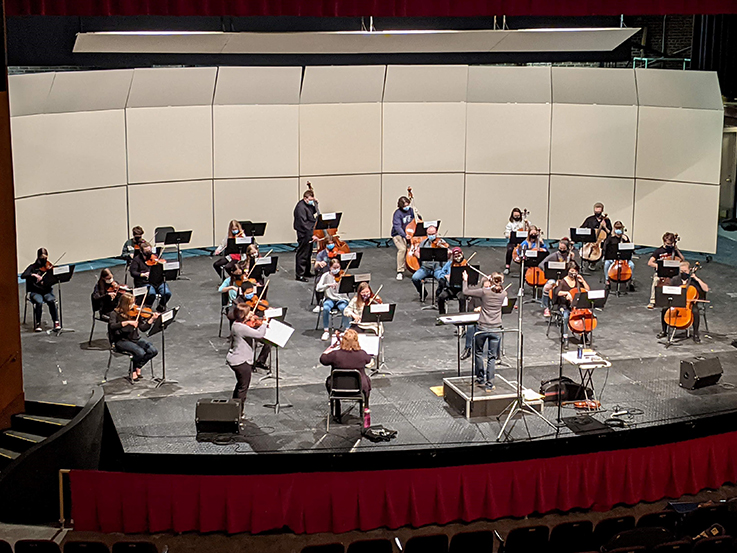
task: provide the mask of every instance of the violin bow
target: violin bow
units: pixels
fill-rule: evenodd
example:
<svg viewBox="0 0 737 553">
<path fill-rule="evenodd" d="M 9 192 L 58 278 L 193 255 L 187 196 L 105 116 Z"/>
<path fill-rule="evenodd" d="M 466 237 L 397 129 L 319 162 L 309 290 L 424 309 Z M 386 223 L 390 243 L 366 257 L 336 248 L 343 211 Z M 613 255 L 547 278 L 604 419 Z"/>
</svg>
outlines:
<svg viewBox="0 0 737 553">
<path fill-rule="evenodd" d="M 256 262 L 254 262 L 253 266 L 252 266 L 247 275 L 244 280 L 248 280 L 249 279 L 251 274 L 255 268 L 256 266 Z M 264 256 L 261 257 L 269 257 L 269 255 L 273 252 L 273 248 Z"/>
<path fill-rule="evenodd" d="M 375 299 L 376 298 L 383 287 L 383 284 L 382 284 L 377 291 L 369 300 L 366 304 L 367 306 L 371 304 Z"/>
<path fill-rule="evenodd" d="M 257 309 L 267 289 L 270 282 L 270 280 L 267 280 L 261 293 L 254 307 L 253 311 L 255 312 Z"/>
<path fill-rule="evenodd" d="M 52 263 L 52 270 L 66 254 L 67 253 L 66 251 L 55 261 L 57 262 Z M 47 270 L 41 277 L 41 281 L 45 277 L 48 272 Z"/>
<path fill-rule="evenodd" d="M 143 309 L 143 305 L 144 305 L 149 292 L 148 287 L 146 287 L 146 291 L 144 295 L 144 297 L 140 306 L 139 307 L 138 313 L 135 320 L 137 324 L 138 323 Z"/>
</svg>

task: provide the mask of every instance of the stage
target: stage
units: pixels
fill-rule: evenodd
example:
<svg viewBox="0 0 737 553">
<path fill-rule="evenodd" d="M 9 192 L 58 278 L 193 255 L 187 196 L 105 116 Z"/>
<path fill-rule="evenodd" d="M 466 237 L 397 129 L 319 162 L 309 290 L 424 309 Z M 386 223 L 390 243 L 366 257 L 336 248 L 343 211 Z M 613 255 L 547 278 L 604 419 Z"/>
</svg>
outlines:
<svg viewBox="0 0 737 553">
<path fill-rule="evenodd" d="M 109 411 L 120 443 L 111 468 L 145 472 L 262 472 L 345 469 L 346 454 L 352 454 L 350 468 L 396 467 L 526 458 L 668 442 L 694 436 L 694 428 L 719 416 L 721 430 L 728 429 L 737 401 L 737 351 L 731 345 L 737 315 L 734 309 L 737 269 L 716 262 L 705 264 L 699 276 L 711 286 L 707 331 L 702 320 L 702 344 L 679 339 L 668 349 L 655 336 L 660 330 L 660 310 L 647 310 L 651 271 L 646 265 L 647 253 L 635 259 L 638 291 L 618 297 L 612 293 L 603 311 L 597 313 L 599 324 L 594 335 L 595 349 L 613 363 L 610 369 L 597 369 L 593 379 L 604 410 L 592 416 L 603 423 L 617 409 L 635 413 L 625 419 L 631 426 L 613 429 L 602 443 L 602 434 L 578 436 L 565 426 L 555 429 L 531 414 L 516 422 L 509 442 L 496 442 L 501 424 L 493 417 L 466 419 L 431 389 L 443 386 L 443 378 L 457 376 L 455 328 L 435 325 L 437 310 L 424 310 L 409 277 L 395 281 L 393 248 L 365 248 L 360 273 L 371 272 L 374 291 L 383 283 L 382 299 L 397 303 L 396 321 L 386 325 L 386 363 L 391 374 L 372 378 L 371 421 L 399 432 L 391 442 L 377 444 L 361 438 L 356 409 L 326 433 L 328 405 L 324 382 L 329 370 L 317 361 L 324 347 L 310 303 L 312 284 L 294 281 L 292 253 L 278 253 L 280 271 L 270 279 L 269 300 L 272 306 L 289 307 L 286 319 L 296 330 L 288 346 L 280 352 L 280 401 L 294 405 L 277 413 L 263 405 L 274 401 L 274 380 L 261 371 L 254 374 L 245 409 L 244 442 L 222 445 L 195 441 L 194 407 L 199 398 L 230 398 L 235 377 L 224 361 L 228 347 L 226 319 L 223 338 L 218 337 L 220 310 L 219 283 L 209 256 L 186 256 L 183 273 L 190 279 L 171 282 L 172 306 L 180 306 L 178 318 L 166 333 L 166 376 L 179 382 L 155 388 L 149 366 L 144 369 L 145 380 L 132 386 L 126 381 L 127 359 L 114 358 L 107 383 L 103 384 Z M 64 324 L 75 333 L 34 334 L 28 324 L 22 330 L 26 393 L 29 398 L 82 403 L 91 388 L 101 382 L 109 356 L 104 325 L 98 323 L 91 346 L 87 345 L 91 323 L 90 294 L 100 271 L 78 272 L 63 291 Z M 524 304 L 525 367 L 523 385 L 537 392 L 541 381 L 557 377 L 560 347 L 554 329 L 546 339 L 546 323 L 538 304 Z M 719 356 L 725 373 L 717 385 L 690 392 L 678 387 L 680 360 L 697 355 Z M 475 251 L 482 270 L 489 272 L 503 268 L 503 247 L 465 247 L 466 256 Z M 514 337 L 508 334 L 504 362 L 497 373 L 509 381 L 516 380 Z M 593 289 L 604 287 L 599 273 L 586 277 Z M 557 408 L 546 404 L 542 414 L 556 423 Z M 517 327 L 516 313 L 504 316 L 505 328 Z M 578 370 L 567 364 L 563 374 L 579 381 Z M 123 280 L 123 267 L 112 267 L 117 280 Z M 161 355 L 153 361 L 157 377 L 161 371 Z M 463 375 L 470 374 L 471 360 L 462 362 Z M 572 417 L 577 413 L 566 406 L 561 416 Z M 457 311 L 457 302 L 449 302 L 449 312 Z M 150 339 L 160 349 L 160 336 Z M 497 388 L 507 386 L 498 378 Z"/>
</svg>

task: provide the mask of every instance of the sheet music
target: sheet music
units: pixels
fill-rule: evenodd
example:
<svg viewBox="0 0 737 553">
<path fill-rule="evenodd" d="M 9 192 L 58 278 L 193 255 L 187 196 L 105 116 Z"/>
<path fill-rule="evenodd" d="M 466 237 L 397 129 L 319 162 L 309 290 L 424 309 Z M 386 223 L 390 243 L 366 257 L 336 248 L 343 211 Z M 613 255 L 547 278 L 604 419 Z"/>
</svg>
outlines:
<svg viewBox="0 0 737 553">
<path fill-rule="evenodd" d="M 526 239 L 528 233 L 525 231 L 517 230 L 519 231 L 515 231 L 515 234 L 518 239 Z"/>
<path fill-rule="evenodd" d="M 680 266 L 680 260 L 662 260 L 663 266 L 663 267 L 672 268 L 679 268 Z"/>
<path fill-rule="evenodd" d="M 283 316 L 283 308 L 270 308 L 265 310 L 263 315 L 265 319 L 269 319 L 281 317 Z"/>
<path fill-rule="evenodd" d="M 468 312 L 470 313 L 465 313 L 443 316 L 437 318 L 441 323 L 446 325 L 451 324 L 455 325 L 460 324 L 470 324 L 477 323 L 479 319 L 480 314 L 477 312 Z"/>
<path fill-rule="evenodd" d="M 576 235 L 591 235 L 592 233 L 592 229 L 588 228 L 576 228 L 575 231 Z"/>
<path fill-rule="evenodd" d="M 337 216 L 337 214 L 333 212 L 334 213 L 325 213 L 321 214 L 322 220 L 325 221 L 329 221 L 336 220 Z"/>
<path fill-rule="evenodd" d="M 549 261 L 547 265 L 548 268 L 552 270 L 565 270 L 566 266 L 566 263 L 562 261 Z"/>
<path fill-rule="evenodd" d="M 278 347 L 284 347 L 294 332 L 295 329 L 277 320 L 272 320 L 268 322 L 266 333 L 263 339 Z"/>
<path fill-rule="evenodd" d="M 177 270 L 181 267 L 179 261 L 173 261 L 171 262 L 165 262 L 163 265 L 163 269 L 166 271 L 173 270 Z"/>
<path fill-rule="evenodd" d="M 356 252 L 352 252 L 350 253 L 342 253 L 340 256 L 340 260 L 343 261 L 349 261 L 354 260 L 358 257 Z"/>
<path fill-rule="evenodd" d="M 509 305 L 509 300 L 508 296 L 505 296 L 503 300 L 502 307 L 505 307 Z"/>
<path fill-rule="evenodd" d="M 537 258 L 538 256 L 538 251 L 536 250 L 529 250 L 529 249 L 524 251 L 525 255 L 525 258 Z"/>
<path fill-rule="evenodd" d="M 132 293 L 134 297 L 145 295 L 147 291 L 147 286 L 141 286 L 143 287 L 138 287 L 133 289 Z"/>
<path fill-rule="evenodd" d="M 247 245 L 252 243 L 253 239 L 251 236 L 245 236 L 243 237 L 236 237 L 235 240 L 235 244 L 238 245 Z"/>
<path fill-rule="evenodd" d="M 439 221 L 435 220 L 437 221 L 423 221 L 423 225 L 425 229 L 429 228 L 431 226 L 438 227 Z"/>
<path fill-rule="evenodd" d="M 256 266 L 261 265 L 270 265 L 271 263 L 271 256 L 266 256 L 268 257 L 262 257 L 256 260 L 255 264 Z"/>
<path fill-rule="evenodd" d="M 70 272 L 70 267 L 69 265 L 66 265 L 62 266 L 57 266 L 53 267 L 52 271 L 53 275 L 59 275 L 66 274 Z"/>
<path fill-rule="evenodd" d="M 161 315 L 161 318 L 162 324 L 165 323 L 170 320 L 174 317 L 174 310 L 170 310 L 165 312 Z"/>
<path fill-rule="evenodd" d="M 678 286 L 662 286 L 662 293 L 666 295 L 676 295 L 680 296 L 682 292 L 682 288 Z"/>
<path fill-rule="evenodd" d="M 361 282 L 370 282 L 371 280 L 371 276 L 370 272 L 365 274 L 358 274 L 354 275 L 354 282 L 358 283 Z"/>
<path fill-rule="evenodd" d="M 635 247 L 634 243 L 620 243 L 618 246 L 618 250 L 621 251 L 634 251 Z"/>
<path fill-rule="evenodd" d="M 391 304 L 374 304 L 372 303 L 369 307 L 369 312 L 373 314 L 374 313 L 386 313 L 390 312 L 390 310 Z"/>
<path fill-rule="evenodd" d="M 605 297 L 605 290 L 601 289 L 603 290 L 589 290 L 588 295 L 589 300 L 604 299 Z"/>
</svg>

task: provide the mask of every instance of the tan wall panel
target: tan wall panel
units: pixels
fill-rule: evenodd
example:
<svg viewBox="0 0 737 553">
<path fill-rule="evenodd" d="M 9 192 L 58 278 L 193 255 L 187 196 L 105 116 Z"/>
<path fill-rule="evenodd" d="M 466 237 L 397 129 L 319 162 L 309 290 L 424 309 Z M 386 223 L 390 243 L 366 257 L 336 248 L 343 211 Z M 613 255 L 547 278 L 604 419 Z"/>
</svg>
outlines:
<svg viewBox="0 0 737 553">
<path fill-rule="evenodd" d="M 123 244 L 127 238 L 126 194 L 125 186 L 107 189 L 72 192 L 18 199 L 16 204 L 18 267 L 21 273 L 35 258 L 38 247 L 47 247 L 52 262 L 66 252 L 60 263 L 74 263 L 119 255 Z"/>
<path fill-rule="evenodd" d="M 12 117 L 45 113 L 49 93 L 51 89 L 56 73 L 52 72 L 44 72 L 42 73 L 36 73 L 20 75 L 8 75 L 8 82 L 10 113 Z"/>
<path fill-rule="evenodd" d="M 602 202 L 605 206 L 605 211 L 612 221 L 621 220 L 628 230 L 632 230 L 634 186 L 634 179 L 627 179 L 552 175 L 550 187 L 549 220 L 549 236 L 556 238 L 568 235 L 571 227 L 579 227 L 586 217 L 593 214 L 593 203 Z"/>
<path fill-rule="evenodd" d="M 464 173 L 455 174 L 425 174 L 383 175 L 382 181 L 382 222 L 381 227 L 382 237 L 390 237 L 393 214 L 397 207 L 397 199 L 401 196 L 407 196 L 407 187 L 411 185 L 416 201 L 416 207 L 425 220 L 441 220 L 440 235 L 451 237 L 463 237 Z"/>
<path fill-rule="evenodd" d="M 227 235 L 227 226 L 230 220 L 250 220 L 254 222 L 267 222 L 266 235 L 257 240 L 261 243 L 289 243 L 297 241 L 293 226 L 293 210 L 301 195 L 299 191 L 299 178 L 294 178 L 257 179 L 215 180 L 215 235 L 216 245 Z M 254 206 L 261 206 L 258 213 L 254 213 Z"/>
<path fill-rule="evenodd" d="M 681 238 L 679 245 L 679 249 L 716 254 L 718 224 L 719 187 L 706 185 L 636 179 L 636 194 L 634 236 L 633 240 L 638 244 L 656 247 L 662 244 L 662 235 L 667 231 L 678 233 Z"/>
<path fill-rule="evenodd" d="M 212 129 L 211 106 L 192 106 L 188 107 L 143 108 L 127 109 L 127 135 L 129 178 L 129 183 L 154 182 L 166 182 L 178 180 L 193 180 L 212 178 Z"/>
<path fill-rule="evenodd" d="M 529 222 L 537 226 L 547 233 L 548 221 L 548 193 L 549 175 L 495 175 L 467 174 L 466 178 L 465 197 L 465 228 L 464 237 L 503 238 L 505 226 L 514 207 L 529 210 Z"/>
<path fill-rule="evenodd" d="M 128 186 L 130 226 L 141 225 L 146 231 L 146 235 L 152 237 L 155 227 L 172 226 L 178 231 L 193 230 L 191 241 L 187 248 L 205 247 L 213 245 L 212 180 L 134 185 Z"/>
<path fill-rule="evenodd" d="M 381 150 L 382 136 L 381 103 L 371 104 L 309 104 L 299 106 L 300 120 L 299 128 L 300 136 L 300 171 L 302 175 L 334 175 L 376 173 L 381 173 Z"/>
<path fill-rule="evenodd" d="M 561 174 L 625 177 L 634 177 L 637 127 L 637 106 L 598 105 L 554 104 L 553 109 L 551 172 Z"/>
<path fill-rule="evenodd" d="M 463 172 L 465 164 L 465 134 L 466 108 L 464 103 L 383 103 L 383 172 Z"/>
<path fill-rule="evenodd" d="M 214 162 L 216 178 L 262 177 L 297 176 L 299 172 L 299 105 L 254 105 L 232 106 L 213 106 L 214 126 Z"/>
<path fill-rule="evenodd" d="M 123 110 L 70 113 L 16 117 L 11 120 L 15 191 L 16 197 L 45 193 L 126 184 L 125 154 L 125 127 Z"/>
<path fill-rule="evenodd" d="M 322 177 L 310 178 L 318 200 L 320 211 L 324 213 L 335 212 L 343 212 L 340 228 L 340 239 L 347 240 L 377 238 L 381 237 L 381 175 L 355 175 Z M 307 178 L 301 178 L 300 192 L 305 190 Z"/>
<path fill-rule="evenodd" d="M 545 174 L 549 173 L 550 159 L 550 126 L 551 108 L 549 104 L 496 104 L 468 103 L 467 121 L 466 172 Z"/>
</svg>

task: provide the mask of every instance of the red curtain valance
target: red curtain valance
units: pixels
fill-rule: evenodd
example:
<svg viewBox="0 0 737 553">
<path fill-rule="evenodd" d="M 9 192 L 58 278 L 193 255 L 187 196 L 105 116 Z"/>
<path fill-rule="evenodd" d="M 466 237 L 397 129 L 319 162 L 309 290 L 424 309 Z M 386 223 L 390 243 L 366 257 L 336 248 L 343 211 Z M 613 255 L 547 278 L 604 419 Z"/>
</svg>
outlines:
<svg viewBox="0 0 737 553">
<path fill-rule="evenodd" d="M 733 0 L 331 0 L 65 0 L 5 0 L 6 15 L 134 16 L 151 15 L 174 16 L 292 16 L 341 17 L 362 16 L 389 17 L 473 17 L 501 15 L 514 16 L 555 16 L 704 14 L 737 13 L 737 1 Z"/>
<path fill-rule="evenodd" d="M 261 532 L 287 527 L 296 533 L 341 532 L 387 527 L 392 528 L 525 515 L 577 508 L 607 510 L 619 503 L 631 504 L 690 494 L 737 480 L 737 432 L 665 445 L 525 461 L 428 469 L 271 475 L 199 476 L 135 474 L 77 471 L 71 473 L 72 514 L 75 530 L 130 533 L 181 532 Z"/>
</svg>

